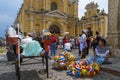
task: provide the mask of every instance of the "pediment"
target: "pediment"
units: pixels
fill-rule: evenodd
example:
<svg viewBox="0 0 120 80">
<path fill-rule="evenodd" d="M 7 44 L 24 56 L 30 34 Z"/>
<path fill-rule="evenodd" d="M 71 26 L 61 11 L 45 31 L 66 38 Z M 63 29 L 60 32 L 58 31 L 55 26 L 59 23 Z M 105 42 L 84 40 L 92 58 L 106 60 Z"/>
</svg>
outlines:
<svg viewBox="0 0 120 80">
<path fill-rule="evenodd" d="M 51 11 L 46 14 L 46 15 L 50 16 L 63 18 L 67 18 L 67 15 L 64 13 L 58 10 L 53 10 L 55 11 Z"/>
</svg>

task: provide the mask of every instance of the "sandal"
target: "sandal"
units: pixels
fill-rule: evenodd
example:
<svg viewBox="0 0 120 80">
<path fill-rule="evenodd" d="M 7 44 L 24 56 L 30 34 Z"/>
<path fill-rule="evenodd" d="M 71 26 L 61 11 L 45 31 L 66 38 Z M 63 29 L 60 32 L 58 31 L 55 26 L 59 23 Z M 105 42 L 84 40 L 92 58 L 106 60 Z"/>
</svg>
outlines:
<svg viewBox="0 0 120 80">
<path fill-rule="evenodd" d="M 112 62 L 111 62 L 107 60 L 106 60 L 101 64 L 112 64 Z"/>
</svg>

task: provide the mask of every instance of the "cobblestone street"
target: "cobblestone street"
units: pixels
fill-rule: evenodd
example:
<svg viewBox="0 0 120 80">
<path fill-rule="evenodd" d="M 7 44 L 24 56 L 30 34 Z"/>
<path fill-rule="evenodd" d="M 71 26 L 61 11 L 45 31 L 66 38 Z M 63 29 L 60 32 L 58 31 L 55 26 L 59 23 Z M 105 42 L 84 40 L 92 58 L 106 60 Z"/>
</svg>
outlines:
<svg viewBox="0 0 120 80">
<path fill-rule="evenodd" d="M 66 70 L 58 70 L 52 69 L 52 66 L 53 60 L 49 60 L 49 78 L 46 78 L 46 75 L 42 69 L 46 68 L 44 67 L 46 66 L 42 64 L 38 64 L 22 65 L 21 68 L 21 80 L 68 80 L 66 79 L 73 80 L 120 80 L 120 77 L 113 75 L 110 74 L 105 72 L 101 71 L 96 76 L 92 77 L 76 77 L 70 76 L 66 74 Z M 0 58 L 0 80 L 16 80 L 15 67 L 13 63 L 14 62 L 8 62 L 5 55 L 1 55 Z M 76 50 L 73 50 L 74 54 L 77 55 L 78 55 L 77 52 L 79 50 L 74 49 Z M 61 52 L 62 50 L 60 49 L 56 51 L 58 52 L 57 53 Z M 31 61 L 27 61 L 30 62 L 35 61 L 33 60 L 29 60 Z"/>
<path fill-rule="evenodd" d="M 1 20 L 0 21 L 0 80 L 120 80 L 120 0 L 0 0 L 0 16 Z"/>
</svg>

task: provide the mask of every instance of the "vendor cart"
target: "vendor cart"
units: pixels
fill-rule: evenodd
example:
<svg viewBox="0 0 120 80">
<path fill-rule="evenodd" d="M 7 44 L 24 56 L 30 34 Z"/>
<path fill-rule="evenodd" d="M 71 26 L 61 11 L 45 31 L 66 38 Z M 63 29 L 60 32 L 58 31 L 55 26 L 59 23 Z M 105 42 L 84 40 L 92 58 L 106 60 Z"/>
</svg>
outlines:
<svg viewBox="0 0 120 80">
<path fill-rule="evenodd" d="M 48 63 L 48 56 L 47 55 L 41 56 L 30 56 L 24 57 L 26 56 L 21 56 L 20 51 L 20 39 L 17 37 L 7 37 L 6 40 L 7 40 L 7 44 L 10 45 L 14 45 L 15 61 L 15 70 L 17 79 L 20 80 L 20 66 L 25 62 L 21 62 L 23 59 L 28 58 L 30 59 L 28 60 L 32 59 L 36 59 L 35 58 L 40 57 L 43 58 L 41 57 L 45 57 L 45 61 L 46 59 L 45 63 L 46 67 L 45 71 L 47 74 L 47 79 L 49 76 Z M 31 63 L 28 64 L 37 64 L 33 62 Z M 41 62 L 38 63 L 43 63 L 44 64 L 41 59 Z M 24 63 L 24 65 L 25 65 L 25 64 Z"/>
</svg>

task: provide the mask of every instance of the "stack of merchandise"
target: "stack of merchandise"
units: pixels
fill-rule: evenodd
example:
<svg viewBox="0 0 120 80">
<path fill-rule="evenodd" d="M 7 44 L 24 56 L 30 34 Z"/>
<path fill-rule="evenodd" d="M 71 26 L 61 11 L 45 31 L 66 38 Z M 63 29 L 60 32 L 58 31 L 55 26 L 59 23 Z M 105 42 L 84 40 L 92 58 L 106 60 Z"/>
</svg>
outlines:
<svg viewBox="0 0 120 80">
<path fill-rule="evenodd" d="M 76 61 L 70 64 L 67 68 L 67 74 L 74 76 L 80 77 L 81 76 L 88 76 L 88 77 L 96 75 L 96 72 L 97 74 L 100 70 L 100 65 L 96 63 L 92 62 L 90 62 L 87 60 L 78 60 L 80 61 Z"/>
<path fill-rule="evenodd" d="M 60 54 L 55 56 L 54 58 L 54 62 L 53 67 L 59 69 L 67 69 L 67 74 L 70 75 L 78 77 L 83 76 L 88 76 L 88 77 L 96 75 L 100 70 L 100 65 L 94 62 L 92 62 L 88 60 L 76 60 L 75 56 L 70 52 L 66 52 L 67 51 L 60 53 Z"/>
<path fill-rule="evenodd" d="M 67 65 L 70 65 L 70 63 L 75 61 L 75 56 L 70 52 L 65 51 L 59 54 L 54 57 L 54 62 L 53 67 L 59 69 L 65 69 L 69 66 Z"/>
</svg>

